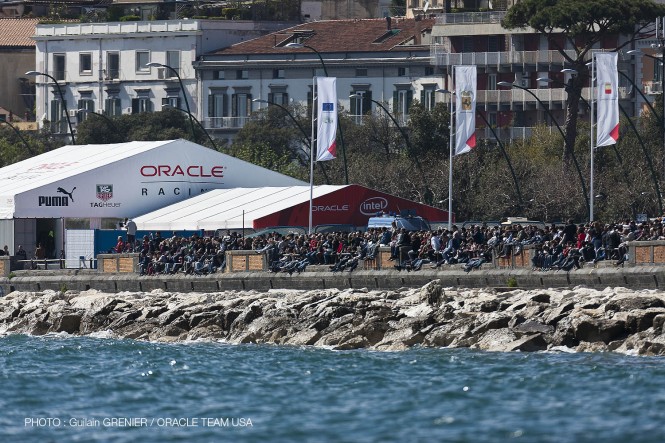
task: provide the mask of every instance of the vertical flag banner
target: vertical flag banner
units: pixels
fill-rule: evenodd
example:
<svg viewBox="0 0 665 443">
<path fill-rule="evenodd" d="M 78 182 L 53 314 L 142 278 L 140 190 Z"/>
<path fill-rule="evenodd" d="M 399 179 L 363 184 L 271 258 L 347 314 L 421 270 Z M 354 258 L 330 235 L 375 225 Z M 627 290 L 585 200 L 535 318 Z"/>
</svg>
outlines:
<svg viewBox="0 0 665 443">
<path fill-rule="evenodd" d="M 596 85 L 597 107 L 597 147 L 611 145 L 617 142 L 619 135 L 619 117 L 618 94 L 618 72 L 617 67 L 618 53 L 614 52 L 608 53 L 595 53 L 596 67 L 596 75 L 597 81 Z"/>
<path fill-rule="evenodd" d="M 318 102 L 317 115 L 317 148 L 316 161 L 326 161 L 336 158 L 336 140 L 337 118 L 337 102 L 336 81 L 336 77 L 317 77 L 317 98 Z"/>
<path fill-rule="evenodd" d="M 475 125 L 476 104 L 477 76 L 476 65 L 472 66 L 455 66 L 456 122 L 455 150 L 454 155 L 464 154 L 468 152 L 476 146 Z"/>
</svg>

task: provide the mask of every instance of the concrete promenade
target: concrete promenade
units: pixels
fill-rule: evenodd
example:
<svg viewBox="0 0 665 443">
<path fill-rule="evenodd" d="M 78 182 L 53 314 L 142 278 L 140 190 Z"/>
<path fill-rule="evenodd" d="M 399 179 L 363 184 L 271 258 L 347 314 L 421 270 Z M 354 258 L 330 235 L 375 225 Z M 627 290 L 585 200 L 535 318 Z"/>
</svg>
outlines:
<svg viewBox="0 0 665 443">
<path fill-rule="evenodd" d="M 360 270 L 334 273 L 329 271 L 307 272 L 292 275 L 262 271 L 223 273 L 202 276 L 174 275 L 140 276 L 134 273 L 102 273 L 92 270 L 57 270 L 15 271 L 11 277 L 0 278 L 0 287 L 4 294 L 14 291 L 73 290 L 81 291 L 91 289 L 112 293 L 125 292 L 147 292 L 158 289 L 170 292 L 212 292 L 229 290 L 250 291 L 267 291 L 271 289 L 298 289 L 309 290 L 338 288 L 394 289 L 402 287 L 419 287 L 439 278 L 443 287 L 490 288 L 501 288 L 512 287 L 524 289 L 585 287 L 599 289 L 610 287 L 625 287 L 633 289 L 665 289 L 665 266 L 652 266 L 601 267 L 595 268 L 587 267 L 569 272 L 559 271 L 532 271 L 528 269 L 497 269 L 491 268 L 476 270 L 466 273 L 458 265 L 451 269 L 437 270 L 425 269 L 413 272 L 390 270 Z"/>
</svg>

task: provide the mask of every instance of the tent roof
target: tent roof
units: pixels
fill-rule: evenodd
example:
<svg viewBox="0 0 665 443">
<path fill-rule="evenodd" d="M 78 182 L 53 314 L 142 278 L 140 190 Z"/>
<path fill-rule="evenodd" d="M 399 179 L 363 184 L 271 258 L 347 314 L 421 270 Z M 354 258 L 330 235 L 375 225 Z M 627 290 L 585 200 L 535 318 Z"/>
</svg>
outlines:
<svg viewBox="0 0 665 443">
<path fill-rule="evenodd" d="M 285 187 L 238 188 L 212 190 L 206 193 L 135 218 L 138 228 L 142 230 L 174 230 L 197 229 L 211 230 L 220 229 L 235 229 L 245 227 L 252 228 L 254 220 L 308 201 L 310 196 L 310 186 L 291 186 Z M 313 199 L 335 192 L 348 186 L 321 185 L 313 187 Z"/>
<path fill-rule="evenodd" d="M 22 161 L 0 168 L 0 195 L 10 196 L 56 182 L 100 167 L 177 141 L 173 140 L 170 141 L 138 141 L 126 143 L 95 145 L 68 145 Z"/>
</svg>

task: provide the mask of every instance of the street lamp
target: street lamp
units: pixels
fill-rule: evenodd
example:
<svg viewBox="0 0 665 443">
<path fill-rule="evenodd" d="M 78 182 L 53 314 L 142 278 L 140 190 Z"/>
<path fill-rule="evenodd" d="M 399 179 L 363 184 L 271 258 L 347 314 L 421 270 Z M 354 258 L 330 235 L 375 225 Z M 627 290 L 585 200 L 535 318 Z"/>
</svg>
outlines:
<svg viewBox="0 0 665 443">
<path fill-rule="evenodd" d="M 266 104 L 270 106 L 275 106 L 283 110 L 293 121 L 304 136 L 306 140 L 309 147 L 309 154 L 301 148 L 305 153 L 309 156 L 313 155 L 312 146 L 311 140 L 309 135 L 303 128 L 300 123 L 286 107 L 281 105 L 280 104 L 257 98 L 252 100 L 253 102 Z M 330 184 L 329 178 L 321 162 L 317 162 L 324 177 L 326 181 L 326 184 Z"/>
<path fill-rule="evenodd" d="M 452 231 L 452 200 L 453 202 L 452 193 L 452 188 L 453 168 L 452 164 L 453 160 L 453 96 L 455 93 L 446 89 L 439 88 L 434 91 L 445 94 L 449 94 L 450 98 L 449 113 L 449 169 L 448 204 L 448 231 Z"/>
<path fill-rule="evenodd" d="M 324 61 L 321 53 L 313 47 L 305 44 L 292 42 L 283 46 L 286 48 L 291 48 L 293 49 L 304 48 L 308 49 L 316 54 L 319 59 L 323 69 L 325 77 L 328 77 L 328 71 L 326 65 Z M 338 118 L 337 126 L 340 139 L 340 143 L 342 148 L 342 156 L 345 178 L 345 184 L 349 184 L 348 175 L 348 171 L 344 140 L 342 127 Z"/>
<path fill-rule="evenodd" d="M 160 63 L 154 62 L 150 62 L 145 65 L 148 67 L 161 67 L 167 69 L 175 75 L 178 81 L 183 94 L 183 98 L 185 102 L 188 116 L 189 114 L 190 126 L 193 140 L 195 138 L 194 123 L 186 93 L 181 77 L 176 69 L 168 65 Z"/>
<path fill-rule="evenodd" d="M 118 131 L 118 127 L 116 125 L 109 117 L 104 114 L 93 111 L 88 109 L 82 108 L 78 109 L 77 110 L 78 113 L 93 114 L 98 117 L 103 119 L 107 121 L 112 128 L 116 131 Z"/>
<path fill-rule="evenodd" d="M 215 150 L 219 150 L 218 149 L 213 139 L 210 135 L 209 133 L 203 126 L 198 119 L 195 118 L 191 113 L 186 110 L 166 104 L 167 105 L 163 105 L 163 108 L 173 109 L 174 110 L 188 114 L 191 122 L 192 120 L 193 119 L 205 134 Z M 194 138 L 194 135 L 191 137 Z"/>
<path fill-rule="evenodd" d="M 563 130 L 556 120 L 549 107 L 545 105 L 539 97 L 529 89 L 513 83 L 505 82 L 498 82 L 497 85 L 500 86 L 512 88 L 517 88 L 525 91 L 531 95 L 541 105 L 557 128 L 563 139 L 566 144 L 566 137 Z M 586 187 L 579 164 L 573 151 L 571 156 L 578 174 L 587 207 L 590 208 L 589 195 L 588 197 Z"/>
<path fill-rule="evenodd" d="M 381 108 L 388 116 L 395 125 L 399 131 L 405 141 L 408 150 L 410 154 L 413 158 L 423 182 L 425 189 L 425 194 L 430 196 L 431 192 L 427 183 L 422 166 L 415 152 L 408 136 L 391 113 L 387 109 L 383 104 L 369 97 L 364 97 Z M 348 98 L 355 98 L 361 95 L 359 94 L 351 94 Z M 428 205 L 432 202 L 427 202 Z"/>
<path fill-rule="evenodd" d="M 65 98 L 60 85 L 54 77 L 47 73 L 36 71 L 29 71 L 24 74 L 30 76 L 35 76 L 42 75 L 52 80 L 55 84 L 57 88 L 61 101 L 62 101 L 69 129 L 72 142 L 73 146 L 76 144 L 75 137 L 70 118 L 69 117 L 68 111 Z"/>
</svg>

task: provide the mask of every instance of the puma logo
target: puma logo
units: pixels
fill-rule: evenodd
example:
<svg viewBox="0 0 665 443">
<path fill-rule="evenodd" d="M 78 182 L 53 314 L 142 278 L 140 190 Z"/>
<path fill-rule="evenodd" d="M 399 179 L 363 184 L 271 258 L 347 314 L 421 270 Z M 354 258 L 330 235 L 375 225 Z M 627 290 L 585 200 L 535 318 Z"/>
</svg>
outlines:
<svg viewBox="0 0 665 443">
<path fill-rule="evenodd" d="M 76 187 L 75 187 L 69 192 L 68 192 L 64 189 L 62 187 L 58 187 L 57 190 L 58 193 L 61 193 L 66 195 L 70 198 L 72 202 L 74 202 L 73 195 L 72 195 Z"/>
</svg>

